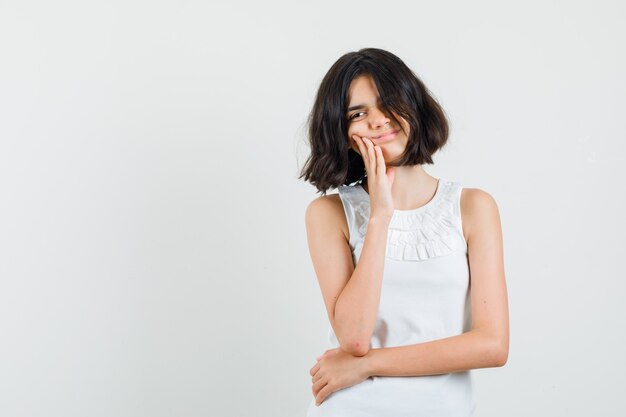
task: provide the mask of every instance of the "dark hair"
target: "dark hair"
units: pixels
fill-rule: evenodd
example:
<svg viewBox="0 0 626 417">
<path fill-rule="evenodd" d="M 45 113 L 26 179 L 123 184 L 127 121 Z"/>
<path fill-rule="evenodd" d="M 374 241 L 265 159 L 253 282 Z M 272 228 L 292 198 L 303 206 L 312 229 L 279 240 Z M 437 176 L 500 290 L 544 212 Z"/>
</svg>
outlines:
<svg viewBox="0 0 626 417">
<path fill-rule="evenodd" d="M 385 50 L 374 48 L 364 48 L 354 52 L 346 53 L 335 62 L 324 77 L 318 90 L 313 107 L 307 119 L 309 140 L 311 151 L 299 177 L 311 183 L 324 195 L 328 189 L 364 180 L 366 173 L 362 157 L 349 146 L 347 117 L 348 93 L 352 80 L 361 75 L 371 75 L 376 85 L 383 108 L 390 111 L 390 117 L 401 126 L 393 112 L 405 119 L 410 127 L 410 133 L 405 151 L 398 161 L 386 165 L 391 166 L 433 164 L 432 155 L 446 144 L 448 136 L 448 123 L 443 110 L 420 79 L 412 72 L 400 58 Z"/>
</svg>

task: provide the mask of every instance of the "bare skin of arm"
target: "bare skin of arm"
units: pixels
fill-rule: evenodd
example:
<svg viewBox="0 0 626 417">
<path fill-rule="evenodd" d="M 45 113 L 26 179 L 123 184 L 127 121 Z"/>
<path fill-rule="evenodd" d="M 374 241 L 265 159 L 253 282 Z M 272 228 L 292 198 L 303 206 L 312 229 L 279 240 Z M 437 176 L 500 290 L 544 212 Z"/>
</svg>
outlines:
<svg viewBox="0 0 626 417">
<path fill-rule="evenodd" d="M 368 138 L 355 135 L 351 136 L 363 158 L 367 173 L 367 182 L 370 199 L 370 215 L 359 260 L 355 267 L 347 233 L 341 233 L 342 229 L 347 231 L 347 223 L 341 201 L 337 196 L 324 196 L 316 199 L 306 208 L 306 223 L 308 243 L 311 256 L 327 310 L 328 317 L 342 349 L 356 356 L 364 356 L 368 352 L 378 313 L 381 291 L 389 224 L 394 213 L 391 189 L 395 176 L 395 167 L 386 168 L 382 149 Z"/>
<path fill-rule="evenodd" d="M 487 193 L 479 189 L 464 189 L 461 201 L 461 208 L 465 235 L 468 246 L 468 252 L 471 280 L 472 329 L 460 335 L 407 346 L 372 349 L 363 358 L 367 376 L 416 376 L 442 374 L 478 368 L 495 367 L 503 366 L 507 362 L 509 347 L 509 326 L 507 293 L 504 270 L 502 234 L 499 213 L 495 200 Z"/>
<path fill-rule="evenodd" d="M 355 356 L 363 356 L 369 351 L 371 337 L 373 333 L 379 306 L 388 228 L 390 219 L 386 217 L 370 218 L 359 262 L 355 268 L 347 236 L 347 224 L 342 205 L 337 195 L 319 197 L 310 203 L 306 211 L 306 222 L 308 246 L 316 274 L 319 282 L 330 323 L 340 343 L 341 349 Z"/>
<path fill-rule="evenodd" d="M 436 375 L 482 368 L 503 366 L 507 363 L 509 348 L 509 332 L 508 299 L 504 272 L 502 235 L 499 212 L 495 200 L 487 193 L 479 189 L 464 189 L 461 198 L 461 209 L 463 221 L 463 230 L 468 247 L 471 285 L 472 329 L 462 334 L 432 341 L 404 346 L 371 349 L 365 356 L 357 357 L 336 349 L 327 350 L 310 371 L 313 383 L 312 390 L 317 405 L 323 402 L 326 397 L 337 390 L 356 384 L 371 376 L 415 376 Z M 320 372 L 322 364 L 324 372 Z"/>
</svg>

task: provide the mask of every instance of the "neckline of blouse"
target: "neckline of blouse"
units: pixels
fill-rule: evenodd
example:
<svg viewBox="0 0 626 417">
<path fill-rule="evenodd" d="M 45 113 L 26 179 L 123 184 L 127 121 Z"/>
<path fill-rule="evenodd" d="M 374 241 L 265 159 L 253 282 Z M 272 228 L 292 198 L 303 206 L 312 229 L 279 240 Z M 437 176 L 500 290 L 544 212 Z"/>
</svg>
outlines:
<svg viewBox="0 0 626 417">
<path fill-rule="evenodd" d="M 434 204 L 440 197 L 443 192 L 442 189 L 443 189 L 444 181 L 440 178 L 438 178 L 437 187 L 434 195 L 428 202 L 421 206 L 416 208 L 406 210 L 394 209 L 394 214 L 401 215 L 401 216 L 414 214 L 425 210 Z M 369 200 L 369 194 L 365 190 L 361 184 L 357 184 L 357 189 L 361 192 L 363 196 Z"/>
</svg>

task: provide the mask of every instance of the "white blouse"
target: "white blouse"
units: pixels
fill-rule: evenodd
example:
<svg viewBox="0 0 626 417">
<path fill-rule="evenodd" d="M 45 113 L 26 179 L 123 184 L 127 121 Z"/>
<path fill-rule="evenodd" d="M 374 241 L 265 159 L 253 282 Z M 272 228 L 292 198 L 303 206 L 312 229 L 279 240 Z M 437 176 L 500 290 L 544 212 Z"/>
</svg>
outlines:
<svg viewBox="0 0 626 417">
<path fill-rule="evenodd" d="M 427 204 L 413 210 L 395 210 L 389 226 L 379 310 L 370 346 L 376 348 L 410 345 L 461 334 L 471 329 L 471 316 L 469 268 L 467 256 L 467 245 L 463 234 L 460 212 L 461 184 L 440 178 L 435 195 Z M 416 376 L 370 377 L 360 383 L 332 393 L 317 407 L 313 397 L 307 411 L 307 417 L 406 417 L 472 416 L 475 408 L 471 370 L 440 375 Z M 338 187 L 348 223 L 353 260 L 356 265 L 360 257 L 370 213 L 369 195 L 360 184 Z M 328 340 L 330 344 L 329 349 L 339 347 L 339 343 L 329 323 Z"/>
</svg>

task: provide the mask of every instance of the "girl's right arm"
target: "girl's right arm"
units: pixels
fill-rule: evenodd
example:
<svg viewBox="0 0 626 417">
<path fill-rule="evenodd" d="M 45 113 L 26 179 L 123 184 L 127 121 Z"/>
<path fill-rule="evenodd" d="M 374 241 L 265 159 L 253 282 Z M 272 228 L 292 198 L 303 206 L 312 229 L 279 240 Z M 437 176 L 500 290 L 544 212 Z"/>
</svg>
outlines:
<svg viewBox="0 0 626 417">
<path fill-rule="evenodd" d="M 389 220 L 382 218 L 370 218 L 360 258 L 355 269 L 349 244 L 342 230 L 340 222 L 346 222 L 340 200 L 327 197 L 318 197 L 310 203 L 306 211 L 306 225 L 309 250 L 318 281 L 321 289 L 329 320 L 342 349 L 356 356 L 363 356 L 369 351 L 371 337 L 373 333 L 379 306 L 387 235 Z"/>
<path fill-rule="evenodd" d="M 357 143 L 368 173 L 368 188 L 370 192 L 370 217 L 359 260 L 355 268 L 347 237 L 341 231 L 341 222 L 346 223 L 342 204 L 339 199 L 327 196 L 317 198 L 306 209 L 306 224 L 309 249 L 326 307 L 330 322 L 343 350 L 357 356 L 362 356 L 368 353 L 378 313 L 389 223 L 394 210 L 390 190 L 394 175 L 393 168 L 386 170 L 382 150 L 368 139 L 364 140 L 357 137 Z"/>
</svg>

